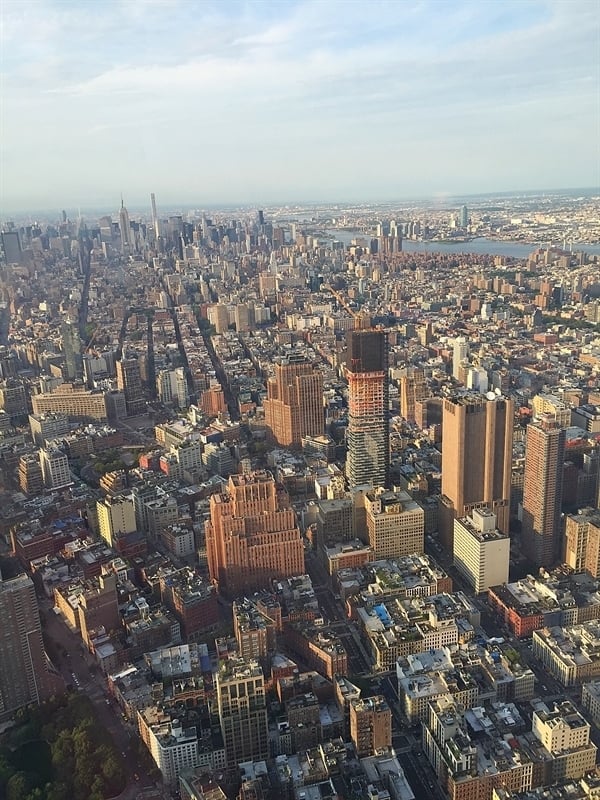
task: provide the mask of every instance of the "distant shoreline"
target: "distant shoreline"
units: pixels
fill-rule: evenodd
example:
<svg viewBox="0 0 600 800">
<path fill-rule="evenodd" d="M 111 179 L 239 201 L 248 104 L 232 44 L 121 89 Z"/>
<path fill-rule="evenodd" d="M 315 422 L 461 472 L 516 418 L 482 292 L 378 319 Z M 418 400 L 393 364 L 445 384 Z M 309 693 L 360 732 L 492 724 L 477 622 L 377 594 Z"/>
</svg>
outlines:
<svg viewBox="0 0 600 800">
<path fill-rule="evenodd" d="M 522 240 L 498 239 L 480 236 L 458 241 L 442 239 L 436 240 L 424 240 L 402 239 L 402 252 L 408 253 L 445 252 L 449 247 L 457 253 L 469 253 L 483 255 L 496 255 L 517 258 L 525 258 L 538 248 L 547 248 L 551 247 L 562 250 L 562 244 L 557 244 L 551 241 L 541 242 L 537 241 L 527 242 Z M 356 228 L 352 231 L 345 229 L 326 229 L 322 232 L 332 238 L 343 242 L 347 247 L 355 238 L 369 238 L 368 234 L 361 234 Z M 600 256 L 600 243 L 580 242 L 572 242 L 572 251 L 568 248 L 565 252 L 584 252 L 589 255 Z"/>
</svg>

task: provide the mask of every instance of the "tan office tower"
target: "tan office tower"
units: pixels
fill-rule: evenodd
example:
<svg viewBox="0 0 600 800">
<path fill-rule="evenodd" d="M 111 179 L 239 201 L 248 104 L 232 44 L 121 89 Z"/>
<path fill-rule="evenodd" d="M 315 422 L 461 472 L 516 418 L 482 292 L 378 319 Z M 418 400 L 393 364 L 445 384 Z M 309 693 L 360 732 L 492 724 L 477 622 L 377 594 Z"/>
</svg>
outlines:
<svg viewBox="0 0 600 800">
<path fill-rule="evenodd" d="M 272 438 L 281 446 L 300 446 L 304 436 L 319 436 L 323 434 L 324 428 L 323 395 L 323 375 L 310 364 L 303 360 L 275 365 L 275 375 L 267 382 L 267 398 L 263 404 L 265 412 L 265 422 Z"/>
<path fill-rule="evenodd" d="M 496 514 L 498 529 L 505 534 L 509 534 L 509 523 L 514 404 L 512 400 L 499 396 L 495 397 L 465 394 L 444 400 L 443 409 L 442 469 L 442 496 L 440 508 L 440 533 L 444 546 L 451 551 L 453 547 L 454 519 L 469 516 L 474 508 L 485 507 Z"/>
<path fill-rule="evenodd" d="M 146 404 L 143 393 L 139 361 L 137 358 L 124 358 L 116 363 L 116 369 L 117 387 L 124 392 L 128 416 L 134 416 L 145 413 Z"/>
<path fill-rule="evenodd" d="M 303 544 L 294 509 L 291 506 L 287 493 L 277 485 L 269 471 L 230 476 L 226 492 L 212 495 L 210 501 L 210 518 L 205 527 L 207 555 L 211 579 L 217 583 L 220 591 L 232 596 L 269 588 L 273 579 L 304 574 L 304 555 Z"/>
<path fill-rule="evenodd" d="M 553 416 L 543 414 L 537 422 L 530 423 L 527 428 L 526 441 L 522 523 L 522 546 L 524 554 L 534 565 L 548 567 L 558 560 L 560 552 L 560 520 L 562 497 L 562 487 L 566 433 Z"/>
<path fill-rule="evenodd" d="M 31 703 L 38 703 L 59 689 L 57 680 L 49 673 L 44 651 L 39 612 L 33 582 L 25 573 L 5 581 L 0 573 L 0 692 L 0 720 L 7 719 L 18 709 Z"/>
<path fill-rule="evenodd" d="M 266 706 L 263 671 L 256 661 L 246 661 L 242 659 L 228 659 L 220 662 L 216 676 L 216 685 L 219 716 L 228 766 L 237 766 L 240 762 L 262 760 L 269 757 L 267 713 Z"/>
</svg>

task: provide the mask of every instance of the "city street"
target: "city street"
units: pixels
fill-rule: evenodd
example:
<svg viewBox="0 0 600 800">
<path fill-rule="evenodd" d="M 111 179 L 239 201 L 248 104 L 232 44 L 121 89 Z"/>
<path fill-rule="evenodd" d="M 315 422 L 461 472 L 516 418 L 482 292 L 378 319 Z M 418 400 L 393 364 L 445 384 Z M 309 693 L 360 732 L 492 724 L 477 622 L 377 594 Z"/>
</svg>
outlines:
<svg viewBox="0 0 600 800">
<path fill-rule="evenodd" d="M 134 745 L 137 741 L 137 734 L 132 724 L 124 720 L 119 708 L 114 702 L 109 700 L 105 685 L 105 678 L 95 667 L 92 657 L 85 648 L 79 636 L 68 627 L 63 618 L 52 610 L 52 602 L 44 598 L 40 603 L 40 612 L 43 622 L 43 632 L 45 640 L 50 640 L 52 652 L 57 654 L 55 666 L 61 675 L 67 686 L 71 686 L 74 690 L 84 692 L 94 705 L 98 720 L 107 731 L 122 757 L 129 784 L 121 796 L 122 800 L 132 800 L 140 795 L 141 790 L 156 787 L 145 773 L 144 763 L 137 757 Z"/>
</svg>

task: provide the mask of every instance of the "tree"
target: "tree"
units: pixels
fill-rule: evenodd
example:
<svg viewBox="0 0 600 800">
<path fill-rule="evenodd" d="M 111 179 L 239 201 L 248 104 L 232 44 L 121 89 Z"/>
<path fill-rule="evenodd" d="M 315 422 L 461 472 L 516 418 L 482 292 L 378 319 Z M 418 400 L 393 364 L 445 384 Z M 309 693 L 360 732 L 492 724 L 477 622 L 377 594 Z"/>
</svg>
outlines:
<svg viewBox="0 0 600 800">
<path fill-rule="evenodd" d="M 0 796 L 2 796 L 2 791 L 6 786 L 11 777 L 16 773 L 13 767 L 10 763 L 8 759 L 4 754 L 0 754 Z"/>
<path fill-rule="evenodd" d="M 21 771 L 14 774 L 8 781 L 6 795 L 7 800 L 27 800 L 27 797 L 31 791 L 35 786 L 35 777 L 27 773 Z"/>
<path fill-rule="evenodd" d="M 67 786 L 63 783 L 52 782 L 54 783 L 49 783 L 44 787 L 45 795 L 44 794 L 45 800 L 71 800 L 71 793 Z"/>
</svg>

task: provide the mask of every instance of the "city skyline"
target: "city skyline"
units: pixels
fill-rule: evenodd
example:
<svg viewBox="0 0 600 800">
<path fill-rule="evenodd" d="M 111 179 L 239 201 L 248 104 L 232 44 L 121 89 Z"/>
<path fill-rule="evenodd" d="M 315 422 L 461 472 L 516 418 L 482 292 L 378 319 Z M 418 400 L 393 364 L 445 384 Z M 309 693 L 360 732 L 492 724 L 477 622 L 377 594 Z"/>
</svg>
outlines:
<svg viewBox="0 0 600 800">
<path fill-rule="evenodd" d="M 536 187 L 599 184 L 597 61 L 598 20 L 594 2 L 514 4 L 382 3 L 375 9 L 358 4 L 323 3 L 178 5 L 151 2 L 109 6 L 110 14 L 65 3 L 4 3 L 2 13 L 3 137 L 0 203 L 6 212 L 55 205 L 58 194 L 73 203 L 110 205 L 122 187 L 129 208 L 147 204 L 149 191 L 155 191 L 160 203 L 267 203 L 284 198 L 376 200 L 410 196 L 444 196 L 492 191 L 519 191 Z"/>
</svg>

